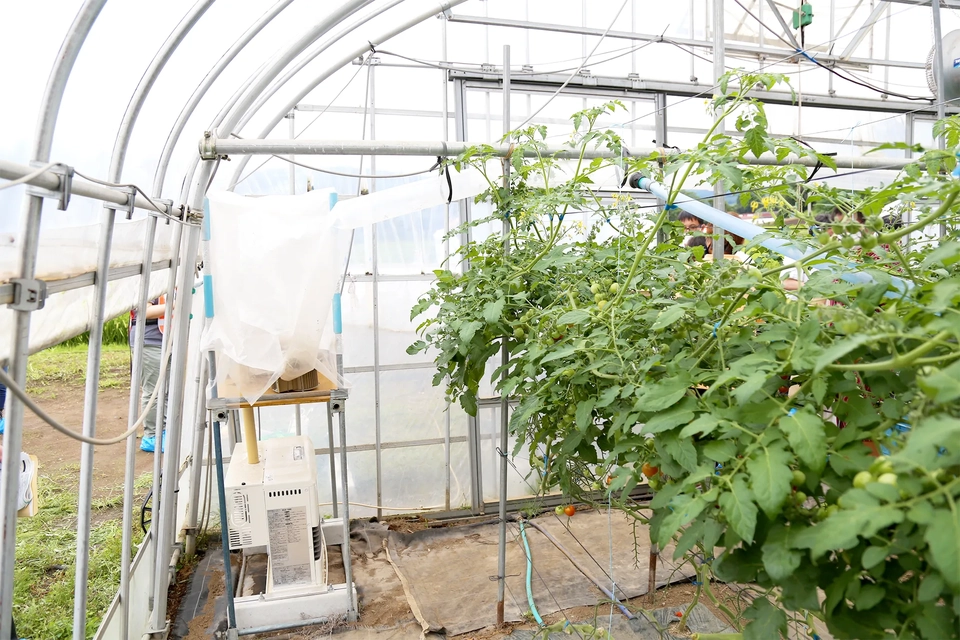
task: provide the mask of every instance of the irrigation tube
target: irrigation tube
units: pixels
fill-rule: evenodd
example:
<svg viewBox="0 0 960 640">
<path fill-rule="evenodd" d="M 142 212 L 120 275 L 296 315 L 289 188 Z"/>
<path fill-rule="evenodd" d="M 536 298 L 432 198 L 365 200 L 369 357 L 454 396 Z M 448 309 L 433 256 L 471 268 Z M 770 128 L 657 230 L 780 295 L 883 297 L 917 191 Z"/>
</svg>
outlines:
<svg viewBox="0 0 960 640">
<path fill-rule="evenodd" d="M 544 528 L 532 520 L 527 523 L 539 531 L 561 551 L 582 574 L 597 586 L 600 591 L 616 604 L 625 617 L 629 619 L 634 619 L 634 614 L 629 611 L 610 590 L 604 586 L 589 573 L 583 567 L 566 549 L 557 539 Z"/>
<path fill-rule="evenodd" d="M 526 590 L 528 603 L 531 612 L 536 622 L 542 629 L 544 622 L 536 607 L 532 592 L 531 580 L 532 578 L 532 556 L 525 531 L 524 520 L 520 518 L 519 523 L 519 527 L 526 557 Z"/>
<path fill-rule="evenodd" d="M 674 205 L 721 229 L 750 240 L 762 234 L 769 234 L 770 230 L 753 224 L 677 192 L 673 201 Z M 812 252 L 802 249 L 788 240 L 770 237 L 760 241 L 760 245 L 792 260 L 799 260 Z M 669 202 L 669 188 L 635 172 L 628 181 L 631 187 L 647 191 L 664 201 Z M 876 280 L 866 273 L 856 273 L 848 271 L 838 274 L 839 279 L 856 284 L 872 283 Z M 814 270 L 841 268 L 847 266 L 835 260 L 824 259 L 821 263 L 809 265 Z M 913 284 L 895 276 L 890 276 L 892 285 L 901 293 L 911 288 Z M 891 292 L 887 292 L 887 296 L 896 296 Z"/>
<path fill-rule="evenodd" d="M 717 227 L 749 240 L 770 231 L 726 213 L 704 203 L 693 199 L 681 193 L 677 193 L 672 203 L 678 207 Z M 669 189 L 663 185 L 635 172 L 628 181 L 631 187 L 647 191 L 666 202 L 671 202 L 669 195 Z M 806 253 L 789 241 L 778 238 L 770 238 L 760 241 L 760 245 L 784 256 L 796 260 L 801 259 Z"/>
</svg>

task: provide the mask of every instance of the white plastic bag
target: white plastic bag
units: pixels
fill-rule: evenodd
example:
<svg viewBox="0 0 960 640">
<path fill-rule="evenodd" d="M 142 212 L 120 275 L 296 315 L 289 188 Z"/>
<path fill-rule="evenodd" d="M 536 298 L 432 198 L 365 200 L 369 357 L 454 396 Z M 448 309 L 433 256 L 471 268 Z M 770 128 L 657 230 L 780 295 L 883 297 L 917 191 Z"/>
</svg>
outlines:
<svg viewBox="0 0 960 640">
<path fill-rule="evenodd" d="M 205 271 L 212 276 L 214 316 L 201 341 L 201 348 L 216 350 L 218 366 L 217 377 L 221 396 L 227 396 L 233 388 L 252 404 L 278 379 L 290 380 L 315 369 L 339 386 L 333 344 L 331 309 L 340 266 L 330 202 L 335 202 L 334 190 L 319 190 L 296 196 L 247 197 L 228 192 L 209 193 L 209 245 L 205 257 Z"/>
</svg>

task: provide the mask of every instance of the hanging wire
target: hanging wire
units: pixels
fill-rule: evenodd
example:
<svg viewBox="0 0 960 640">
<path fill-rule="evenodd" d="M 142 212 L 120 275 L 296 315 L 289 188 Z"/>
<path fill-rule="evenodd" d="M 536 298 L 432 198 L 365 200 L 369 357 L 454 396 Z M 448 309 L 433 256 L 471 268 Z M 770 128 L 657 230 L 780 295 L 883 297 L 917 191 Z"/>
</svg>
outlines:
<svg viewBox="0 0 960 640">
<path fill-rule="evenodd" d="M 361 140 L 366 140 L 367 117 L 369 112 L 370 72 L 370 59 L 369 55 L 366 61 L 367 71 L 367 77 L 364 101 L 364 109 L 362 125 Z M 342 295 L 350 265 L 356 232 L 355 228 L 351 229 L 349 245 L 342 275 L 340 279 L 339 288 L 339 293 Z M 362 178 L 358 178 L 357 194 L 358 198 L 362 192 Z M 362 175 L 364 156 L 361 156 L 358 175 Z M 375 230 L 375 224 L 373 228 Z"/>
<path fill-rule="evenodd" d="M 529 116 L 516 129 L 521 129 L 547 107 L 562 91 L 569 83 L 583 68 L 599 47 L 619 17 L 629 0 L 624 0 L 613 19 L 600 37 L 593 49 L 582 61 L 579 65 L 564 82 L 547 100 L 539 109 Z"/>
<path fill-rule="evenodd" d="M 156 210 L 154 213 L 169 220 L 188 226 L 198 226 L 194 224 L 170 215 L 165 212 L 165 208 L 155 202 L 145 191 L 135 184 L 129 183 L 115 183 L 102 180 L 89 176 L 75 169 L 74 170 L 75 174 L 91 182 L 104 186 L 115 188 L 122 188 L 133 189 L 145 198 Z"/>
<path fill-rule="evenodd" d="M 58 162 L 51 162 L 28 174 L 0 185 L 0 191 L 25 183 L 36 178 L 50 169 L 56 166 L 66 166 Z"/>
<path fill-rule="evenodd" d="M 357 70 L 353 75 L 334 97 L 299 133 L 294 136 L 296 140 L 325 113 L 340 97 L 350 86 L 365 66 L 368 66 L 369 56 L 364 64 L 359 66 Z M 242 177 L 236 184 L 238 185 L 246 180 L 251 176 L 262 168 L 266 163 L 270 161 L 271 157 L 269 157 L 261 163 L 255 168 Z"/>
<path fill-rule="evenodd" d="M 441 166 L 441 162 L 436 162 L 428 168 L 408 173 L 383 175 L 340 172 L 308 165 L 284 156 L 274 154 L 272 157 L 306 169 L 322 173 L 351 178 L 366 179 L 385 179 L 409 177 L 430 173 Z"/>
</svg>

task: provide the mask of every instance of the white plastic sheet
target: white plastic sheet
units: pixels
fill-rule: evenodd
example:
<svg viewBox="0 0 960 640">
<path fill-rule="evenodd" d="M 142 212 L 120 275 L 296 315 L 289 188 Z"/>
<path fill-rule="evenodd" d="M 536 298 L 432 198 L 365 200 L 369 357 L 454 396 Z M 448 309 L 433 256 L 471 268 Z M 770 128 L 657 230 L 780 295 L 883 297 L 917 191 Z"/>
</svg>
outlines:
<svg viewBox="0 0 960 640">
<path fill-rule="evenodd" d="M 342 229 L 355 229 L 457 200 L 474 197 L 489 188 L 490 184 L 480 171 L 470 167 L 459 172 L 449 167 L 449 184 L 447 175 L 440 175 L 376 192 L 346 201 L 338 205 L 335 210 L 337 226 Z M 498 184 L 500 172 L 498 168 L 489 177 L 494 185 Z"/>
<path fill-rule="evenodd" d="M 218 383 L 221 389 L 236 388 L 247 401 L 253 403 L 278 379 L 290 380 L 315 369 L 332 381 L 337 381 L 331 312 L 340 264 L 331 209 L 332 189 L 293 196 L 246 197 L 227 192 L 209 193 L 210 225 L 206 267 L 212 278 L 214 315 L 200 346 L 218 352 Z"/>
</svg>

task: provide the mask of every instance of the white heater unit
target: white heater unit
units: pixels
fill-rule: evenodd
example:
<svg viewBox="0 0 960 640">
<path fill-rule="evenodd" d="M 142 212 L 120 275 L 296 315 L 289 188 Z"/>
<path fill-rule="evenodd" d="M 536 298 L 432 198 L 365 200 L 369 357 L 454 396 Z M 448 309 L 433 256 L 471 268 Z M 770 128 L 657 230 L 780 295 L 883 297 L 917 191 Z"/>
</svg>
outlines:
<svg viewBox="0 0 960 640">
<path fill-rule="evenodd" d="M 297 621 L 321 621 L 347 614 L 353 585 L 328 585 L 327 562 L 324 529 L 342 529 L 342 522 L 323 521 L 319 509 L 316 460 L 312 442 L 304 435 L 258 441 L 259 463 L 249 464 L 244 443 L 237 444 L 224 480 L 228 517 L 228 537 L 231 550 L 244 550 L 248 553 L 266 553 L 268 557 L 265 594 L 235 598 L 238 629 L 250 630 Z M 343 542 L 341 536 L 328 542 Z"/>
</svg>

